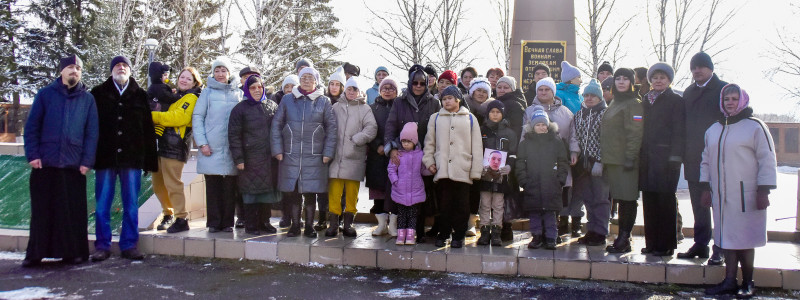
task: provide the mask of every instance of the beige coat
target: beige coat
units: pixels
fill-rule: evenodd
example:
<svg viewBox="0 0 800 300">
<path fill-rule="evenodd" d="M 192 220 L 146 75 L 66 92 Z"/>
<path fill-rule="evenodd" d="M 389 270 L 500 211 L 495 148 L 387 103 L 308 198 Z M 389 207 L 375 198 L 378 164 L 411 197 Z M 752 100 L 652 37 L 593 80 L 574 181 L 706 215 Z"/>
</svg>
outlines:
<svg viewBox="0 0 800 300">
<path fill-rule="evenodd" d="M 471 184 L 473 180 L 480 180 L 483 162 L 483 149 L 480 125 L 475 117 L 464 107 L 460 107 L 456 113 L 451 113 L 442 108 L 438 113 L 431 115 L 428 125 L 425 142 L 423 162 L 427 168 L 435 164 L 438 170 L 434 177 L 434 182 L 442 178 Z"/>
<path fill-rule="evenodd" d="M 374 139 L 377 133 L 377 124 L 373 115 L 372 110 L 366 103 L 366 99 L 361 95 L 353 101 L 349 101 L 342 95 L 332 107 L 337 123 L 337 138 L 336 153 L 334 158 L 330 165 L 329 174 L 329 178 L 334 178 L 359 181 L 363 180 L 366 168 L 367 144 Z"/>
</svg>

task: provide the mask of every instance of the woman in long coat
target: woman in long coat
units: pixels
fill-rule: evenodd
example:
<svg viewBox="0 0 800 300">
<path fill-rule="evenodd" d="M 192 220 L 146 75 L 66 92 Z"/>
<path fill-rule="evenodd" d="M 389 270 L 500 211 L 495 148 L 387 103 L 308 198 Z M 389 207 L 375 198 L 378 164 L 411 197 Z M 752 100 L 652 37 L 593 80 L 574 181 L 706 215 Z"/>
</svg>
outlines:
<svg viewBox="0 0 800 300">
<path fill-rule="evenodd" d="M 200 145 L 197 166 L 197 173 L 204 174 L 206 189 L 207 219 L 206 225 L 211 233 L 221 231 L 232 232 L 234 223 L 234 197 L 239 197 L 237 183 L 238 171 L 234 165 L 228 142 L 228 124 L 231 111 L 241 98 L 242 92 L 238 87 L 239 81 L 237 75 L 231 73 L 228 65 L 225 61 L 217 60 L 212 63 L 212 72 L 207 81 L 207 88 L 203 90 L 198 99 L 192 116 L 193 134 L 196 143 Z"/>
<path fill-rule="evenodd" d="M 604 176 L 608 179 L 612 198 L 619 201 L 619 233 L 614 243 L 606 248 L 607 252 L 616 253 L 631 252 L 630 237 L 636 218 L 639 194 L 638 185 L 638 177 L 639 157 L 643 131 L 643 111 L 641 103 L 633 89 L 634 75 L 633 69 L 621 68 L 614 73 L 615 83 L 613 90 L 614 98 L 604 114 L 601 125 L 601 135 L 600 142 L 603 155 L 602 159 Z"/>
<path fill-rule="evenodd" d="M 245 232 L 249 234 L 258 235 L 263 231 L 267 233 L 274 233 L 278 230 L 269 223 L 271 209 L 270 204 L 280 201 L 280 193 L 276 192 L 276 175 L 273 171 L 273 165 L 277 163 L 270 153 L 269 145 L 270 137 L 270 128 L 277 106 L 272 100 L 268 99 L 264 90 L 262 80 L 259 75 L 251 75 L 242 87 L 246 99 L 236 105 L 231 113 L 228 127 L 230 148 L 234 161 L 239 171 L 238 185 L 243 198 L 245 219 Z"/>
<path fill-rule="evenodd" d="M 677 199 L 675 194 L 679 178 L 685 137 L 685 116 L 683 98 L 672 91 L 670 87 L 675 72 L 667 63 L 655 63 L 648 71 L 647 78 L 651 85 L 651 91 L 645 94 L 642 104 L 644 115 L 644 129 L 640 155 L 641 161 L 639 171 L 639 188 L 642 192 L 642 198 L 646 247 L 641 251 L 656 256 L 672 256 L 677 244 Z"/>
<path fill-rule="evenodd" d="M 752 117 L 753 111 L 749 106 L 749 95 L 736 84 L 728 84 L 721 91 L 720 109 L 725 116 L 705 132 L 705 148 L 702 155 L 700 182 L 705 188 L 701 198 L 703 205 L 712 208 L 714 223 L 713 231 L 714 243 L 724 250 L 726 269 L 725 279 L 719 284 L 706 290 L 707 295 L 737 294 L 737 298 L 751 298 L 754 291 L 753 273 L 754 267 L 754 248 L 764 246 L 767 239 L 766 221 L 770 190 L 776 188 L 776 157 L 773 140 L 767 127 L 761 120 Z M 743 281 L 737 293 L 737 270 L 739 264 L 741 268 Z"/>
<path fill-rule="evenodd" d="M 385 209 L 385 203 L 389 198 L 387 187 L 389 181 L 387 169 L 389 161 L 388 153 L 385 152 L 384 146 L 386 142 L 384 137 L 388 117 L 398 93 L 399 87 L 396 80 L 392 77 L 385 77 L 378 86 L 379 95 L 370 106 L 377 125 L 377 130 L 375 138 L 368 144 L 365 185 L 369 190 L 369 198 L 373 200 L 374 204 L 370 211 L 375 216 L 378 221 L 378 225 L 371 235 L 379 236 L 388 232 L 388 210 Z"/>
<path fill-rule="evenodd" d="M 304 197 L 306 220 L 314 220 L 317 194 L 326 193 L 328 188 L 328 164 L 334 156 L 337 139 L 337 126 L 330 100 L 323 95 L 324 91 L 323 86 L 318 86 L 319 72 L 312 67 L 306 67 L 299 71 L 300 85 L 292 89 L 292 93 L 284 96 L 272 121 L 271 134 L 271 153 L 280 161 L 278 188 L 284 195 L 287 204 L 291 205 L 292 225 L 286 235 L 290 237 L 298 236 L 301 232 L 300 225 L 301 203 Z M 306 221 L 304 235 L 308 237 L 317 237 L 311 221 Z"/>
</svg>

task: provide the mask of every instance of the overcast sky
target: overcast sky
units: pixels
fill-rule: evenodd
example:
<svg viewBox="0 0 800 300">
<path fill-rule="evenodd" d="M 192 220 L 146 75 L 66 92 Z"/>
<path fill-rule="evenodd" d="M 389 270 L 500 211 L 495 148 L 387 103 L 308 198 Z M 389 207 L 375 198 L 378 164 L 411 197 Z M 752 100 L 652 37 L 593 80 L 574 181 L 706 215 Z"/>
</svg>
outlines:
<svg viewBox="0 0 800 300">
<path fill-rule="evenodd" d="M 714 57 L 716 73 L 724 80 L 741 85 L 750 94 L 751 104 L 758 113 L 784 113 L 797 111 L 796 100 L 788 99 L 782 90 L 765 76 L 765 71 L 777 64 L 770 59 L 771 41 L 777 40 L 777 30 L 788 30 L 787 35 L 796 36 L 800 33 L 795 16 L 800 9 L 792 9 L 787 0 L 762 1 L 752 0 L 725 0 L 723 5 L 734 5 L 740 8 L 738 13 L 729 23 L 727 31 L 731 33 L 728 39 L 721 41 L 719 47 L 733 47 Z M 371 44 L 372 38 L 368 33 L 372 25 L 384 22 L 373 17 L 360 0 L 333 0 L 334 13 L 341 19 L 337 25 L 343 31 L 339 39 L 346 46 L 338 58 L 360 66 L 363 74 L 371 74 L 378 65 L 386 65 L 405 82 L 406 71 L 392 69 L 389 63 L 378 54 L 379 49 Z M 650 39 L 646 22 L 645 1 L 635 0 L 617 0 L 618 12 L 614 14 L 621 17 L 609 22 L 616 22 L 633 17 L 635 24 L 625 36 L 623 42 L 628 48 L 628 56 L 614 67 L 629 67 L 648 66 L 657 61 L 651 52 Z M 474 65 L 480 73 L 498 65 L 495 59 L 483 30 L 499 34 L 499 25 L 490 1 L 484 0 L 465 0 L 466 13 L 462 32 L 479 37 L 481 41 L 469 51 L 477 58 Z M 370 8 L 377 11 L 393 9 L 396 1 L 366 1 Z M 586 1 L 575 1 L 576 16 L 580 21 L 587 18 Z M 676 77 L 688 76 L 688 57 L 682 68 L 676 71 Z M 796 79 L 778 78 L 779 82 L 795 86 L 799 84 Z M 578 52 L 586 47 L 578 36 Z M 584 74 L 584 81 L 588 82 L 589 74 Z M 686 86 L 676 86 L 677 90 Z"/>
</svg>

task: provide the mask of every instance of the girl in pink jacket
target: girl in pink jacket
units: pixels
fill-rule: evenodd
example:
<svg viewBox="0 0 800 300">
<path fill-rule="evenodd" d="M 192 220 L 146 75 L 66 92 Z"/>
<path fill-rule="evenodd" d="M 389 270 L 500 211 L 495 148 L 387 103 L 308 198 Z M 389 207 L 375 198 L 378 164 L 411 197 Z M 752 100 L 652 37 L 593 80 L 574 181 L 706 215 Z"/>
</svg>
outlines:
<svg viewBox="0 0 800 300">
<path fill-rule="evenodd" d="M 426 196 L 423 182 L 422 175 L 431 175 L 422 163 L 423 152 L 418 146 L 419 142 L 418 137 L 418 127 L 416 123 L 412 122 L 407 122 L 400 133 L 402 148 L 400 151 L 399 166 L 389 162 L 388 169 L 388 176 L 392 185 L 391 190 L 391 199 L 398 204 L 398 216 L 397 225 L 398 231 L 396 245 L 411 245 L 415 244 L 415 232 L 417 217 L 419 213 L 419 203 L 425 202 Z"/>
</svg>

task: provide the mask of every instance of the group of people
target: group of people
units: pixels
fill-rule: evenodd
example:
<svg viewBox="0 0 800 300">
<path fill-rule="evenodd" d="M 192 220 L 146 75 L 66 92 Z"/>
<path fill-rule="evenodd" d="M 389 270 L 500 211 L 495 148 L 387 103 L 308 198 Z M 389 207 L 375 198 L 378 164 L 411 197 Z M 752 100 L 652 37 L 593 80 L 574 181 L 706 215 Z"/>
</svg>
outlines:
<svg viewBox="0 0 800 300">
<path fill-rule="evenodd" d="M 707 293 L 753 295 L 753 249 L 766 244 L 766 210 L 770 190 L 776 188 L 776 162 L 773 141 L 764 123 L 752 117 L 748 94 L 739 85 L 722 82 L 715 73 L 711 57 L 700 51 L 690 61 L 693 82 L 682 94 L 672 89 L 675 72 L 667 63 L 657 63 L 646 69 L 614 68 L 605 61 L 584 87 L 580 72 L 566 61 L 561 63 L 560 83 L 555 82 L 547 65 L 534 66 L 533 81 L 524 93 L 515 79 L 495 67 L 482 76 L 473 68 L 439 73 L 431 66 L 412 65 L 405 86 L 383 66 L 375 69 L 373 87 L 362 86 L 359 67 L 346 62 L 323 82 L 310 59 L 300 59 L 275 93 L 270 93 L 258 69 L 248 66 L 235 75 L 226 60 L 213 61 L 205 86 L 197 70 L 189 66 L 178 73 L 175 88 L 168 86 L 170 67 L 154 61 L 149 68 L 150 86 L 145 92 L 130 75 L 130 61 L 121 55 L 111 60 L 109 80 L 89 91 L 80 81 L 82 62 L 75 55 L 60 60 L 60 78 L 37 93 L 25 131 L 25 153 L 31 165 L 31 236 L 24 266 L 36 265 L 45 257 L 59 257 L 78 264 L 89 258 L 86 236 L 85 173 L 95 168 L 97 240 L 91 259 L 98 262 L 110 257 L 111 234 L 108 219 L 117 176 L 122 184 L 123 222 L 120 243 L 123 258 L 143 259 L 137 248 L 137 205 L 142 173 L 152 172 L 154 190 L 162 206 L 164 215 L 157 229 L 173 233 L 189 230 L 181 175 L 192 137 L 198 148 L 197 171 L 205 178 L 208 231 L 230 232 L 241 225 L 249 235 L 278 232 L 270 222 L 272 205 L 279 203 L 287 236 L 316 237 L 319 230 L 326 236 L 358 236 L 353 225 L 361 180 L 365 182 L 378 224 L 372 235 L 396 235 L 396 245 L 422 243 L 429 236 L 438 247 L 462 248 L 467 235 L 479 235 L 477 244 L 497 246 L 513 239 L 512 220 L 528 218 L 532 239 L 527 247 L 553 249 L 569 234 L 581 244 L 604 247 L 610 253 L 628 253 L 641 191 L 646 246 L 641 253 L 671 257 L 682 237 L 675 193 L 683 164 L 694 214 L 694 245 L 678 258 L 709 258 L 709 264 L 727 263 L 726 279 Z M 607 244 L 612 211 L 618 211 L 619 231 L 612 244 Z M 736 280 L 738 264 L 744 278 L 740 288 Z M 581 220 L 585 213 L 588 221 L 583 235 Z M 425 232 L 428 217 L 434 219 L 431 228 Z M 713 252 L 707 246 L 714 236 Z"/>
</svg>

